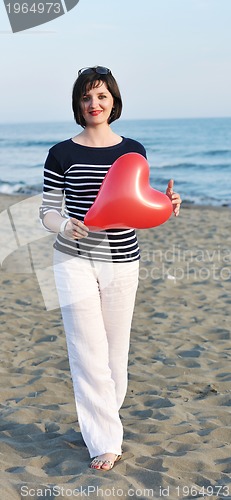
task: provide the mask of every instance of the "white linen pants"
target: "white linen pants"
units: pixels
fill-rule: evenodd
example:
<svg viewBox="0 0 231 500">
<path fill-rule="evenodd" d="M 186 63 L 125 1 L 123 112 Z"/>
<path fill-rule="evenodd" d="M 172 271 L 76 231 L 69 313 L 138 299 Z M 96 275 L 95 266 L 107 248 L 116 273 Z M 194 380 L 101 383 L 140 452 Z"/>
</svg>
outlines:
<svg viewBox="0 0 231 500">
<path fill-rule="evenodd" d="M 54 263 L 54 272 L 66 337 L 69 360 L 79 424 L 82 435 L 91 457 L 110 452 L 120 455 L 122 451 L 123 429 L 119 415 L 119 411 L 127 391 L 127 367 L 131 324 L 138 281 L 139 261 L 120 263 L 92 261 L 77 257 L 72 257 L 55 250 Z"/>
</svg>

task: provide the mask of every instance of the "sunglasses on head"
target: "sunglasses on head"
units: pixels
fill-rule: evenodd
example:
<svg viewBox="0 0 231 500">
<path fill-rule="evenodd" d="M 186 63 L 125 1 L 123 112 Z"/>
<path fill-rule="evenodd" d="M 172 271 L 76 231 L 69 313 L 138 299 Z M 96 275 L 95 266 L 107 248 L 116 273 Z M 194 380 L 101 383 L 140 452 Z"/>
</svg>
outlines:
<svg viewBox="0 0 231 500">
<path fill-rule="evenodd" d="M 95 72 L 96 73 L 100 75 L 105 75 L 111 73 L 111 70 L 108 68 L 101 66 L 96 66 L 92 67 L 89 67 L 80 69 L 78 72 L 78 76 L 82 75 L 80 74 L 86 74 L 84 75 L 90 74 Z"/>
</svg>

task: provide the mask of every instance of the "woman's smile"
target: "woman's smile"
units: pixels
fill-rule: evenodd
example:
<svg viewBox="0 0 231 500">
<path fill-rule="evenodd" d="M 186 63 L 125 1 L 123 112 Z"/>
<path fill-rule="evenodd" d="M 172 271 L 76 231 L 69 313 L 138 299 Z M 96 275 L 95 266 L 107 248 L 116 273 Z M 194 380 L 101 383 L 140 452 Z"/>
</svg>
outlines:
<svg viewBox="0 0 231 500">
<path fill-rule="evenodd" d="M 93 116 L 97 116 L 103 111 L 101 110 L 93 110 L 89 112 L 91 113 L 90 114 Z"/>
</svg>

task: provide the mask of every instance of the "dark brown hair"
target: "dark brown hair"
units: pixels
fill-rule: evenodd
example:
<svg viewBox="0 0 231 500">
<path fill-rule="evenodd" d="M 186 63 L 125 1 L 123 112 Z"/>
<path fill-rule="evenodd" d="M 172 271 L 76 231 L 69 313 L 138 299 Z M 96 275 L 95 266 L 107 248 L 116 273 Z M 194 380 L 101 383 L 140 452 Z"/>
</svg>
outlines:
<svg viewBox="0 0 231 500">
<path fill-rule="evenodd" d="M 100 86 L 102 82 L 106 85 L 113 98 L 114 102 L 111 114 L 108 120 L 109 125 L 111 123 L 120 117 L 122 110 L 122 100 L 118 85 L 115 79 L 111 73 L 105 74 L 100 74 L 96 72 L 92 68 L 92 73 L 83 73 L 79 75 L 75 82 L 73 87 L 72 98 L 72 107 L 76 123 L 85 128 L 86 123 L 82 115 L 81 106 L 81 99 L 87 92 L 93 88 Z"/>
</svg>

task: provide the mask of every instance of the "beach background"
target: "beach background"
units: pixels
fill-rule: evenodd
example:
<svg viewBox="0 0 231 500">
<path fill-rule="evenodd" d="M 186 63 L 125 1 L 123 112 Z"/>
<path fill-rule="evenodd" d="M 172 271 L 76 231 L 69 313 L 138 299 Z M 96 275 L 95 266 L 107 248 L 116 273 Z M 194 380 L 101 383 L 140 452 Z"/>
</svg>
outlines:
<svg viewBox="0 0 231 500">
<path fill-rule="evenodd" d="M 231 256 L 230 191 L 231 156 L 230 141 L 231 119 L 124 121 L 114 127 L 118 132 L 141 141 L 147 150 L 153 187 L 164 191 L 168 180 L 174 177 L 176 190 L 180 192 L 184 201 L 179 218 L 173 217 L 161 227 L 138 231 L 141 254 L 139 287 L 132 327 L 129 363 L 129 387 L 121 413 L 124 429 L 123 459 L 108 473 L 90 470 L 88 453 L 80 435 L 76 414 L 61 315 L 51 291 L 47 293 L 42 272 L 51 269 L 53 236 L 45 234 L 39 226 L 37 214 L 42 185 L 42 165 L 50 146 L 76 133 L 73 124 L 30 124 L 0 126 L 1 167 L 0 200 L 2 247 L 0 353 L 1 360 L 0 423 L 1 499 L 6 500 L 29 498 L 124 498 L 167 498 L 172 500 L 187 498 L 231 498 L 231 476 L 230 443 L 231 436 L 230 311 Z"/>
</svg>

